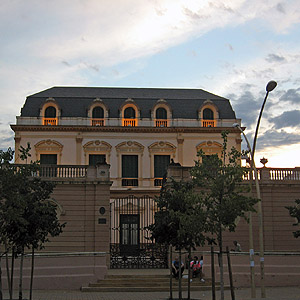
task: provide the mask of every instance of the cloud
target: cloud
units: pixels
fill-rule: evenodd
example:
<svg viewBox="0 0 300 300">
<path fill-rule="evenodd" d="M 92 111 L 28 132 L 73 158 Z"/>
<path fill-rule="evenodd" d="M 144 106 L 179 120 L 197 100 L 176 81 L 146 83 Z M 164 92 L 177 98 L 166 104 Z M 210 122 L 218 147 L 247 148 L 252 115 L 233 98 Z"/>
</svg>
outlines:
<svg viewBox="0 0 300 300">
<path fill-rule="evenodd" d="M 281 62 L 285 61 L 285 58 L 276 54 L 270 54 L 266 57 L 266 61 L 271 62 L 269 63 L 276 62 Z"/>
<path fill-rule="evenodd" d="M 300 110 L 291 110 L 293 111 L 288 111 L 284 112 L 280 115 L 276 117 L 272 118 L 269 119 L 269 122 L 273 123 L 275 129 L 278 129 L 286 127 L 298 127 L 300 130 Z"/>
<path fill-rule="evenodd" d="M 300 88 L 296 88 L 298 89 L 290 89 L 283 93 L 279 99 L 279 101 L 288 102 L 300 105 Z"/>
<path fill-rule="evenodd" d="M 257 150 L 259 150 L 270 147 L 290 146 L 291 145 L 300 143 L 300 134 L 298 133 L 290 133 L 284 130 L 279 131 L 271 129 L 272 130 L 267 130 L 264 134 L 258 137 L 257 144 Z"/>
</svg>

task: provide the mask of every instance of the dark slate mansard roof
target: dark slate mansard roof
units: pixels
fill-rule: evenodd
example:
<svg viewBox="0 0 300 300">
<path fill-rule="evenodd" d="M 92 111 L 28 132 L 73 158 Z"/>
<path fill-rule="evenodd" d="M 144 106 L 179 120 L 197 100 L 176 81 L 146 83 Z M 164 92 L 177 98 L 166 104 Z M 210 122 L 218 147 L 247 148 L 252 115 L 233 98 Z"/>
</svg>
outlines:
<svg viewBox="0 0 300 300">
<path fill-rule="evenodd" d="M 171 106 L 173 118 L 194 119 L 198 119 L 198 110 L 206 100 L 210 100 L 218 107 L 220 119 L 236 119 L 235 114 L 228 99 L 218 96 L 200 89 L 176 89 L 154 88 L 116 88 L 94 87 L 53 87 L 32 95 L 28 96 L 24 105 L 21 111 L 21 116 L 26 117 L 38 117 L 40 114 L 40 109 L 48 98 L 54 98 L 61 109 L 61 117 L 87 117 L 87 112 L 88 108 L 96 98 L 100 98 L 108 108 L 110 118 L 119 118 L 119 109 L 124 102 L 129 98 L 133 99 L 140 110 L 141 118 L 151 118 L 151 110 L 155 105 L 159 99 L 163 99 Z"/>
</svg>

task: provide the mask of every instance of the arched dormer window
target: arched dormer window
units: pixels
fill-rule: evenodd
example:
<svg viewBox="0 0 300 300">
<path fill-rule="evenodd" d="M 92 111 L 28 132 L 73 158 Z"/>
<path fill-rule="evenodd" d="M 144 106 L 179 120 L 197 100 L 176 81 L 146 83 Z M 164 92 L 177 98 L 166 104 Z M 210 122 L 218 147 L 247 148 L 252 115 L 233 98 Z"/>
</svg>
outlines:
<svg viewBox="0 0 300 300">
<path fill-rule="evenodd" d="M 102 107 L 98 106 L 97 106 L 93 108 L 92 113 L 92 126 L 104 126 L 104 111 Z"/>
<path fill-rule="evenodd" d="M 214 115 L 213 111 L 209 108 L 205 108 L 203 111 L 203 119 L 206 120 L 214 120 Z"/>
<path fill-rule="evenodd" d="M 40 113 L 41 118 L 42 116 L 42 124 L 45 125 L 58 125 L 58 119 L 60 115 L 60 109 L 55 100 L 56 99 L 50 98 L 48 98 L 41 108 Z"/>
<path fill-rule="evenodd" d="M 99 98 L 97 98 L 89 105 L 88 110 L 88 116 L 90 119 L 90 125 L 93 126 L 105 126 L 105 121 L 108 117 L 108 108 L 104 102 Z"/>
<path fill-rule="evenodd" d="M 121 108 L 122 126 L 129 127 L 133 127 L 138 126 L 138 123 L 139 111 L 136 105 L 135 104 L 134 100 L 130 99 L 127 99 L 124 104 Z"/>
<path fill-rule="evenodd" d="M 135 117 L 135 109 L 134 111 L 133 107 L 129 107 L 125 109 L 124 112 L 124 118 L 130 119 L 134 119 Z"/>
<path fill-rule="evenodd" d="M 199 116 L 201 120 L 202 124 L 202 127 L 216 127 L 217 125 L 218 114 L 218 110 L 214 103 L 210 100 L 206 100 L 203 104 L 199 111 L 200 115 Z"/>
<path fill-rule="evenodd" d="M 56 108 L 52 106 L 50 106 L 46 108 L 45 111 L 45 118 L 56 118 Z"/>
<path fill-rule="evenodd" d="M 161 99 L 157 101 L 155 105 L 152 109 L 151 115 L 154 120 L 154 126 L 157 127 L 168 127 L 169 125 L 169 121 L 171 118 L 171 108 L 168 103 L 163 99 Z"/>
</svg>

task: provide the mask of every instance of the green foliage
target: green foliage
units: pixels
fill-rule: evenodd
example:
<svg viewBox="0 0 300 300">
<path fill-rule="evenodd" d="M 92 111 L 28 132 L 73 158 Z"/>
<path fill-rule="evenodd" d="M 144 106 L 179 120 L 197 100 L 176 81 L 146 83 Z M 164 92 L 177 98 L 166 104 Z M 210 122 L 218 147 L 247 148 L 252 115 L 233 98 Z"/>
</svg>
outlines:
<svg viewBox="0 0 300 300">
<path fill-rule="evenodd" d="M 56 214 L 56 208 L 48 200 L 55 186 L 50 182 L 43 181 L 39 178 L 33 176 L 38 172 L 39 166 L 37 162 L 16 166 L 9 163 L 12 160 L 14 152 L 9 148 L 6 152 L 0 150 L 0 242 L 4 243 L 12 248 L 16 249 L 16 254 L 23 253 L 25 247 L 39 249 L 43 247 L 44 243 L 48 241 L 48 235 L 55 236 L 60 234 L 65 225 L 58 222 Z M 20 149 L 21 155 L 21 159 L 25 160 L 29 157 L 30 145 L 28 147 Z"/>
<path fill-rule="evenodd" d="M 284 208 L 288 209 L 289 213 L 291 217 L 296 218 L 297 222 L 292 225 L 295 226 L 299 226 L 300 222 L 300 199 L 296 199 L 295 201 L 296 205 L 294 206 L 287 206 Z M 297 238 L 300 236 L 300 230 L 297 230 L 293 232 L 294 237 Z"/>
<path fill-rule="evenodd" d="M 152 237 L 159 243 L 171 245 L 177 249 L 188 249 L 203 245 L 205 241 L 204 228 L 206 215 L 203 207 L 197 196 L 193 191 L 193 182 L 177 182 L 171 178 L 170 183 L 167 187 L 161 190 L 160 196 L 155 199 L 157 203 L 159 210 L 155 215 L 155 223 L 149 227 L 152 232 Z"/>
<path fill-rule="evenodd" d="M 199 151 L 198 155 L 199 159 L 195 164 L 191 171 L 194 183 L 199 189 L 199 195 L 206 209 L 208 226 L 210 234 L 217 234 L 220 241 L 222 231 L 228 230 L 233 232 L 237 226 L 236 221 L 239 216 L 247 219 L 246 212 L 255 211 L 253 207 L 259 200 L 244 195 L 247 190 L 247 188 L 241 184 L 246 170 L 240 164 L 240 158 L 241 154 L 234 148 L 227 152 L 227 132 L 222 132 L 223 141 L 223 145 L 221 158 L 216 155 L 207 156 L 203 151 Z"/>
</svg>

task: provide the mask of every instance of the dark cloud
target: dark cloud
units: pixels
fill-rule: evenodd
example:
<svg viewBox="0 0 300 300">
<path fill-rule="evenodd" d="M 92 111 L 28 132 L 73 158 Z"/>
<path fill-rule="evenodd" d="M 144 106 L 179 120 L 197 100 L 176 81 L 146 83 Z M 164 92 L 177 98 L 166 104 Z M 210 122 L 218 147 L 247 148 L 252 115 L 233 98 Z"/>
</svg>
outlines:
<svg viewBox="0 0 300 300">
<path fill-rule="evenodd" d="M 300 135 L 295 133 L 289 133 L 284 130 L 279 131 L 272 129 L 265 132 L 264 133 L 264 134 L 259 137 L 258 136 L 257 145 L 257 150 L 261 150 L 268 147 L 285 146 L 287 146 L 300 143 Z"/>
<path fill-rule="evenodd" d="M 266 61 L 271 62 L 269 63 L 278 62 L 282 62 L 286 60 L 284 57 L 276 54 L 270 54 L 266 57 Z"/>
<path fill-rule="evenodd" d="M 277 129 L 283 128 L 286 127 L 299 127 L 300 129 L 300 110 L 294 110 L 292 111 L 287 111 L 283 113 L 279 116 L 272 118 L 269 119 L 269 122 L 274 123 L 274 128 Z"/>
<path fill-rule="evenodd" d="M 226 97 L 232 100 L 230 101 L 233 103 L 233 107 L 236 113 L 237 117 L 242 119 L 242 126 L 251 127 L 251 125 L 255 124 L 257 120 L 258 115 L 261 104 L 262 103 L 258 102 L 252 93 L 248 91 L 245 91 L 242 95 L 238 96 L 234 94 L 230 94 Z"/>
<path fill-rule="evenodd" d="M 191 10 L 188 8 L 184 7 L 183 9 L 183 13 L 187 16 L 194 20 L 198 20 L 205 19 L 208 17 L 198 13 L 196 13 Z"/>
<path fill-rule="evenodd" d="M 68 62 L 64 60 L 65 61 L 60 62 L 66 66 L 70 67 L 71 66 Z"/>
<path fill-rule="evenodd" d="M 283 93 L 279 99 L 282 102 L 288 102 L 300 105 L 300 88 L 296 89 L 290 89 Z"/>
<path fill-rule="evenodd" d="M 278 3 L 276 7 L 277 11 L 279 11 L 281 13 L 285 14 L 286 13 L 284 8 L 282 4 L 283 3 Z"/>
</svg>

